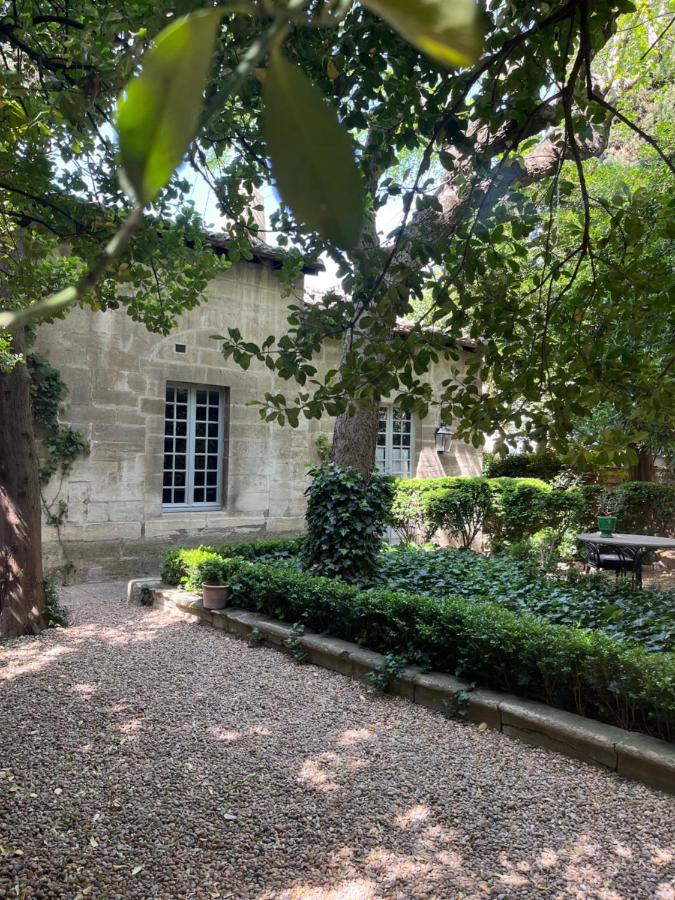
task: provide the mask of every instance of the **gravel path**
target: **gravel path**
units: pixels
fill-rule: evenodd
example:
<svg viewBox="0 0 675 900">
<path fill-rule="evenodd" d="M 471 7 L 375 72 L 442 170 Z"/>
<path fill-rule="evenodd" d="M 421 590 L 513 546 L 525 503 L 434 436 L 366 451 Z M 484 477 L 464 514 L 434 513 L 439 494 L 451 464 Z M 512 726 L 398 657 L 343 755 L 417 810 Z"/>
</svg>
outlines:
<svg viewBox="0 0 675 900">
<path fill-rule="evenodd" d="M 299 666 L 277 651 L 256 647 L 158 611 L 125 606 L 119 584 L 68 589 L 73 626 L 0 645 L 0 898 L 255 898 L 261 900 L 373 900 L 381 898 L 675 898 L 675 802 L 657 791 L 468 724 L 453 722 L 398 698 L 370 697 L 359 684 L 312 666 Z"/>
</svg>

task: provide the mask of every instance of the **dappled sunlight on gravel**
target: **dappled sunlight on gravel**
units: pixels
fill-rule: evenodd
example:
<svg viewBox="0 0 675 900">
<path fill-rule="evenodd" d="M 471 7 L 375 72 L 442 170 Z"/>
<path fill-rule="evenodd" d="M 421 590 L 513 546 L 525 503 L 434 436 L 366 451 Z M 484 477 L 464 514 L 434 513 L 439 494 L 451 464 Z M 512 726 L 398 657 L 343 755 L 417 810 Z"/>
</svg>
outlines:
<svg viewBox="0 0 675 900">
<path fill-rule="evenodd" d="M 362 685 L 312 666 L 300 666 L 275 650 L 257 647 L 158 611 L 124 605 L 121 586 L 94 585 L 69 591 L 73 626 L 0 645 L 0 898 L 89 898 L 93 900 L 239 898 L 246 900 L 366 900 L 424 898 L 516 897 L 675 900 L 674 800 L 656 790 L 466 723 L 452 721 L 399 698 L 370 696 Z"/>
</svg>

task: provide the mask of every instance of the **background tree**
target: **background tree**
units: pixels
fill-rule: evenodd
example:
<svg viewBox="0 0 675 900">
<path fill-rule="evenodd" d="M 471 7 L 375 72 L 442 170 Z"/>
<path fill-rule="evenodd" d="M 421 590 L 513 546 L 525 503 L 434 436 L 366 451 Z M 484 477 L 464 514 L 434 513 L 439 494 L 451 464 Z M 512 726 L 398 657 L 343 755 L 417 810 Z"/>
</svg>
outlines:
<svg viewBox="0 0 675 900">
<path fill-rule="evenodd" d="M 585 413 L 609 389 L 626 405 L 634 388 L 646 402 L 640 416 L 650 416 L 647 385 L 659 382 L 652 407 L 663 412 L 668 384 L 640 341 L 617 353 L 629 327 L 647 329 L 669 374 L 667 343 L 654 324 L 665 315 L 665 259 L 650 255 L 656 293 L 647 304 L 630 283 L 648 246 L 668 240 L 666 196 L 672 182 L 671 133 L 660 125 L 669 101 L 669 13 L 663 3 L 572 3 L 488 3 L 485 18 L 485 50 L 477 65 L 448 74 L 391 33 L 360 6 L 353 6 L 337 31 L 309 33 L 300 29 L 288 38 L 287 52 L 330 94 L 344 125 L 354 132 L 368 198 L 366 222 L 358 245 L 347 253 L 304 229 L 282 208 L 273 221 L 285 241 L 311 254 L 326 252 L 337 264 L 342 291 L 315 308 L 297 304 L 289 320 L 289 331 L 251 352 L 246 336 L 225 339 L 223 351 L 248 364 L 254 355 L 283 378 L 300 381 L 301 390 L 267 395 L 261 411 L 268 419 L 295 424 L 300 416 L 337 415 L 332 459 L 370 472 L 373 467 L 377 404 L 383 396 L 424 416 L 433 402 L 461 436 L 478 444 L 483 434 L 507 429 L 562 448 L 573 418 Z M 658 199 L 630 189 L 620 200 L 626 220 L 656 217 L 645 235 L 635 237 L 619 270 L 605 262 L 623 246 L 620 224 L 590 193 L 585 161 L 604 155 L 612 145 L 612 127 L 640 165 L 651 168 L 663 187 Z M 210 181 L 226 210 L 242 185 L 269 179 L 259 115 L 259 86 L 251 81 L 243 104 L 207 128 L 203 142 L 216 155 L 232 147 L 239 152 Z M 458 359 L 461 340 L 467 333 L 479 344 L 466 373 L 458 369 L 437 397 L 420 377 L 440 355 Z M 615 333 L 601 354 L 580 352 L 579 332 L 598 327 L 610 317 Z M 328 338 L 343 341 L 340 369 L 319 377 L 315 356 Z M 399 226 L 388 236 L 377 232 L 377 211 L 399 203 Z M 623 450 L 640 439 L 636 430 L 607 450 Z M 401 315 L 414 323 L 402 338 L 394 328 Z"/>
</svg>

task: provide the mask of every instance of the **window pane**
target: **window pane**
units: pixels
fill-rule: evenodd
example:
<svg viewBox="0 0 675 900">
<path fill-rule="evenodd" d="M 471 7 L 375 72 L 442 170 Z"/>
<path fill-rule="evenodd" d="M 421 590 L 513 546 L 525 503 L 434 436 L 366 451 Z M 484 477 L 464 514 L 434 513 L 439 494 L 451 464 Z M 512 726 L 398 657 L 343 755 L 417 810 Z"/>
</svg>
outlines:
<svg viewBox="0 0 675 900">
<path fill-rule="evenodd" d="M 183 420 L 187 419 L 187 405 L 178 404 L 176 407 L 176 419 Z"/>
<path fill-rule="evenodd" d="M 198 390 L 196 393 L 196 404 L 205 404 L 207 401 L 207 392 L 203 390 Z"/>
<path fill-rule="evenodd" d="M 188 403 L 188 393 L 187 389 L 176 389 L 176 398 L 179 403 Z"/>
<path fill-rule="evenodd" d="M 194 503 L 200 502 L 204 502 L 204 488 L 195 488 L 194 493 Z"/>
<path fill-rule="evenodd" d="M 199 421 L 205 421 L 207 417 L 207 408 L 204 406 L 197 406 L 196 411 L 196 419 Z"/>
<path fill-rule="evenodd" d="M 206 488 L 206 502 L 217 502 L 217 492 L 215 488 Z"/>
<path fill-rule="evenodd" d="M 195 472 L 194 477 L 194 482 L 195 486 L 203 486 L 205 481 L 205 474 L 202 470 L 201 472 Z"/>
<path fill-rule="evenodd" d="M 172 496 L 171 498 L 172 493 L 170 489 L 165 488 L 162 493 L 162 502 L 165 503 L 171 503 L 171 502 Z"/>
<path fill-rule="evenodd" d="M 206 424 L 203 422 L 198 422 L 195 427 L 195 433 L 197 437 L 204 437 L 206 434 Z"/>
<path fill-rule="evenodd" d="M 176 489 L 174 490 L 173 503 L 185 503 L 185 489 Z"/>
<path fill-rule="evenodd" d="M 178 421 L 175 425 L 175 431 L 176 435 L 183 436 L 187 435 L 187 421 Z"/>
<path fill-rule="evenodd" d="M 208 436 L 216 438 L 218 437 L 218 428 L 219 430 L 218 422 L 213 422 L 208 425 Z"/>
<path fill-rule="evenodd" d="M 209 391 L 209 401 L 210 405 L 214 406 L 219 406 L 219 392 L 215 391 Z"/>
<path fill-rule="evenodd" d="M 172 401 L 174 398 L 175 394 L 175 390 L 173 387 L 167 386 L 166 390 L 166 394 L 165 396 L 167 401 Z"/>
</svg>

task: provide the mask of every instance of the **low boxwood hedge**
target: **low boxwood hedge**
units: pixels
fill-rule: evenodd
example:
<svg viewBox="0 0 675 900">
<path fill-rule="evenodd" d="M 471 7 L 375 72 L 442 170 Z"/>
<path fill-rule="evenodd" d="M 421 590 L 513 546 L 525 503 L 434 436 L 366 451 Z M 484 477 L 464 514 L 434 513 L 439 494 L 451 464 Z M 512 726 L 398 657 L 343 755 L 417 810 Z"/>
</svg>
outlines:
<svg viewBox="0 0 675 900">
<path fill-rule="evenodd" d="M 282 567 L 230 558 L 226 562 L 232 603 L 289 622 L 300 622 L 308 628 L 354 642 L 383 653 L 393 653 L 485 687 L 510 692 L 622 727 L 671 740 L 675 735 L 675 661 L 670 654 L 650 654 L 640 648 L 626 648 L 600 632 L 550 624 L 525 612 L 514 613 L 490 602 L 453 597 L 438 599 L 412 593 L 383 589 L 361 590 L 354 586 Z"/>
<path fill-rule="evenodd" d="M 168 584 L 184 586 L 191 590 L 200 587 L 198 567 L 203 562 L 214 557 L 221 559 L 231 557 L 261 562 L 273 562 L 277 564 L 285 562 L 294 563 L 299 559 L 304 543 L 304 538 L 288 538 L 251 541 L 220 545 L 203 545 L 197 548 L 179 548 L 168 550 L 165 555 L 161 576 L 163 581 Z"/>
</svg>

